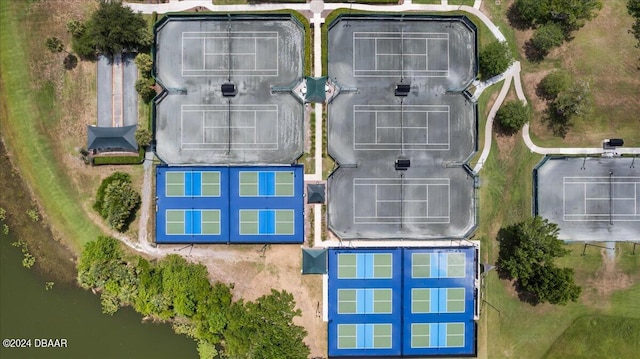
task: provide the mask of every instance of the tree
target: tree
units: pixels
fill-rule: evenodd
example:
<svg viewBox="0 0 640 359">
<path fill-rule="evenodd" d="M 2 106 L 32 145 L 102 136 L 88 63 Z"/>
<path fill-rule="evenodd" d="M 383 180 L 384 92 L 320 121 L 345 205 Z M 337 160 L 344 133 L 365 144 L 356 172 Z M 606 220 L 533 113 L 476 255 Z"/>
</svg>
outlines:
<svg viewBox="0 0 640 359">
<path fill-rule="evenodd" d="M 538 85 L 537 88 L 537 92 L 540 97 L 548 101 L 554 101 L 559 94 L 567 90 L 571 85 L 571 78 L 569 74 L 563 71 L 554 71 L 544 77 Z"/>
<path fill-rule="evenodd" d="M 155 83 L 153 79 L 149 78 L 139 78 L 135 84 L 135 88 L 138 93 L 141 97 L 144 102 L 150 102 L 156 94 L 154 87 Z"/>
<path fill-rule="evenodd" d="M 152 140 L 152 136 L 149 130 L 148 129 L 139 127 L 136 131 L 135 136 L 136 142 L 137 142 L 139 146 L 145 147 L 149 145 L 150 144 Z"/>
<path fill-rule="evenodd" d="M 94 207 L 113 229 L 121 231 L 130 223 L 133 212 L 140 202 L 140 196 L 131 186 L 131 180 L 129 175 L 117 172 L 111 176 L 106 178 L 101 184 L 98 190 Z"/>
<path fill-rule="evenodd" d="M 543 59 L 549 52 L 553 48 L 561 45 L 565 39 L 565 35 L 561 26 L 555 23 L 548 23 L 535 30 L 535 32 L 529 44 L 535 49 L 535 54 L 529 56 L 530 59 L 537 60 Z"/>
<path fill-rule="evenodd" d="M 151 72 L 153 65 L 153 61 L 150 55 L 146 53 L 140 53 L 135 57 L 134 61 L 140 72 L 145 78 L 147 78 L 151 76 Z"/>
<path fill-rule="evenodd" d="M 562 247 L 563 243 L 558 238 L 559 230 L 557 225 L 537 216 L 524 221 L 499 229 L 497 240 L 500 246 L 497 264 L 501 277 L 516 280 L 516 288 L 525 294 L 533 296 L 533 302 L 549 302 L 553 304 L 564 304 L 569 300 L 576 301 L 580 293 L 580 287 L 576 286 L 573 280 L 573 270 L 566 268 L 557 268 L 554 264 L 554 259 L 568 254 L 569 250 Z"/>
<path fill-rule="evenodd" d="M 47 48 L 53 53 L 58 53 L 63 51 L 64 50 L 64 46 L 62 42 L 63 41 L 56 37 L 49 37 L 51 38 L 47 38 L 45 43 Z"/>
<path fill-rule="evenodd" d="M 513 6 L 520 19 L 532 26 L 538 26 L 553 22 L 561 26 L 568 33 L 578 29 L 584 25 L 587 20 L 591 20 L 602 6 L 601 0 L 582 0 L 578 1 L 556 0 L 516 0 Z"/>
<path fill-rule="evenodd" d="M 133 12 L 129 7 L 123 6 L 120 1 L 101 1 L 98 9 L 92 14 L 86 25 L 86 33 L 93 39 L 97 52 L 112 56 L 126 50 L 130 51 L 139 50 L 148 47 L 152 41 L 151 35 L 147 28 L 146 22 L 142 15 Z"/>
<path fill-rule="evenodd" d="M 303 340 L 306 335 L 304 328 L 293 324 L 293 318 L 301 315 L 301 311 L 295 308 L 295 302 L 292 295 L 285 291 L 277 291 L 272 289 L 271 294 L 260 297 L 254 302 L 249 302 L 245 304 L 242 300 L 233 304 L 230 309 L 231 319 L 225 333 L 225 341 L 227 353 L 230 357 L 247 357 L 260 359 L 279 358 L 307 358 L 310 352 Z"/>
<path fill-rule="evenodd" d="M 533 294 L 541 302 L 548 302 L 552 304 L 559 304 L 564 305 L 570 300 L 576 302 L 581 292 L 581 288 L 575 284 L 573 279 L 574 273 L 573 269 L 569 268 L 559 268 L 552 264 L 546 264 L 542 265 L 535 265 L 533 273 L 524 286 L 524 288 Z"/>
<path fill-rule="evenodd" d="M 502 42 L 495 40 L 480 51 L 479 66 L 482 77 L 487 79 L 502 73 L 513 63 L 513 59 L 511 50 L 506 42 Z"/>
<path fill-rule="evenodd" d="M 105 191 L 108 186 L 114 181 L 118 180 L 126 182 L 130 182 L 131 178 L 129 174 L 121 172 L 115 172 L 109 176 L 102 181 L 97 191 L 96 199 L 93 206 L 94 210 L 100 212 L 104 205 L 104 201 Z"/>
<path fill-rule="evenodd" d="M 496 115 L 496 118 L 501 129 L 508 134 L 514 133 L 518 131 L 523 127 L 525 123 L 529 122 L 531 115 L 530 107 L 526 104 L 519 100 L 513 100 L 507 102 L 500 107 Z"/>
<path fill-rule="evenodd" d="M 82 35 L 85 31 L 86 30 L 86 26 L 83 22 L 76 20 L 70 20 L 67 24 L 67 31 L 74 37 L 78 37 Z"/>
<path fill-rule="evenodd" d="M 552 105 L 553 110 L 558 114 L 570 119 L 575 116 L 582 116 L 590 112 L 591 108 L 591 96 L 590 85 L 588 81 L 576 81 L 567 89 L 559 93 L 553 102 Z"/>
</svg>

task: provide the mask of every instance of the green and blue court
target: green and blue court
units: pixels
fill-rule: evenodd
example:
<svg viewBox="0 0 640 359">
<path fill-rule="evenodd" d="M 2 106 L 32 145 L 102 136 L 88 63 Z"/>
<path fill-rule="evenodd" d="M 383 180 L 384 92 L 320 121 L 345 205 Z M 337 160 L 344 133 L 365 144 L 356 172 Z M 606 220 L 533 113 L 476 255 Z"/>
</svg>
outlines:
<svg viewBox="0 0 640 359">
<path fill-rule="evenodd" d="M 227 167 L 162 167 L 157 168 L 156 178 L 157 188 L 156 239 L 158 243 L 302 243 L 304 239 L 303 186 L 303 166 Z"/>
<path fill-rule="evenodd" d="M 418 356 L 445 356 L 472 355 L 476 353 L 475 333 L 476 301 L 477 247 L 453 247 L 449 248 L 383 248 L 333 249 L 329 251 L 328 311 L 329 357 Z"/>
</svg>

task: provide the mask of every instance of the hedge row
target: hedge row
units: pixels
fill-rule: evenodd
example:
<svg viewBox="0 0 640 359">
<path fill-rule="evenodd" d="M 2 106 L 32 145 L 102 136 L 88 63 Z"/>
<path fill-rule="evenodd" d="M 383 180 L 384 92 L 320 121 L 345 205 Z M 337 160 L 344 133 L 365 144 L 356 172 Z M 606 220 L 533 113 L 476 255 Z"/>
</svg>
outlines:
<svg viewBox="0 0 640 359">
<path fill-rule="evenodd" d="M 92 163 L 94 165 L 113 165 L 117 164 L 121 165 L 132 164 L 140 164 L 144 161 L 145 153 L 144 148 L 140 147 L 138 156 L 114 156 L 94 157 Z"/>
</svg>

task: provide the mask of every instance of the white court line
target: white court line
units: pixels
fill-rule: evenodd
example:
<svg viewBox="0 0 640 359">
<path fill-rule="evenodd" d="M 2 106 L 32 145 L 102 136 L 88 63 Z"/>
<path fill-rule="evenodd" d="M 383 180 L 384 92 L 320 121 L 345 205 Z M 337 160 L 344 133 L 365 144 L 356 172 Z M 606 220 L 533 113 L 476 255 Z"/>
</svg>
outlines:
<svg viewBox="0 0 640 359">
<path fill-rule="evenodd" d="M 277 58 L 279 51 L 279 33 L 272 31 L 242 31 L 231 32 L 231 39 L 237 39 L 254 40 L 254 53 L 238 52 L 207 52 L 206 43 L 206 39 L 227 39 L 229 35 L 226 31 L 220 32 L 182 32 L 181 44 L 182 54 L 181 72 L 183 77 L 212 76 L 227 75 L 229 63 L 226 68 L 218 69 L 206 69 L 206 56 L 253 56 L 254 64 L 253 69 L 232 68 L 231 72 L 233 76 L 279 76 L 279 62 Z M 276 49 L 275 68 L 257 69 L 258 56 L 257 51 L 257 43 L 260 38 L 266 41 L 276 41 Z M 202 69 L 189 69 L 185 68 L 186 58 L 187 53 L 185 50 L 185 39 L 190 40 L 202 39 Z M 258 36 L 261 34 L 267 34 L 270 36 Z M 249 34 L 252 36 L 241 36 L 245 34 Z"/>
<path fill-rule="evenodd" d="M 211 149 L 211 146 L 203 146 L 199 148 L 196 145 L 221 145 L 228 146 L 228 142 L 206 142 L 205 129 L 241 129 L 253 129 L 254 142 L 236 142 L 232 143 L 232 149 L 240 145 L 252 145 L 262 149 L 269 149 L 276 150 L 280 147 L 278 142 L 279 134 L 279 120 L 278 105 L 237 104 L 239 105 L 231 105 L 232 113 L 252 113 L 254 126 L 244 125 L 218 126 L 214 125 L 210 126 L 205 125 L 207 112 L 220 113 L 228 113 L 228 105 L 181 105 L 181 118 L 180 116 L 181 125 L 180 129 L 181 145 L 182 149 Z M 257 142 L 257 112 L 275 114 L 276 133 L 275 134 L 275 142 Z M 202 114 L 202 142 L 184 142 L 184 114 L 189 112 L 198 112 Z M 186 144 L 189 148 L 184 148 Z M 269 148 L 263 148 L 264 145 Z M 248 150 L 253 147 L 247 147 Z"/>
<path fill-rule="evenodd" d="M 633 222 L 640 221 L 640 216 L 636 219 L 627 219 L 638 216 L 638 207 L 637 188 L 640 183 L 640 177 L 624 176 L 614 177 L 612 182 L 609 181 L 609 177 L 593 177 L 571 176 L 565 176 L 563 179 L 563 220 L 573 222 L 585 222 L 598 221 L 603 222 L 612 220 L 615 222 Z M 616 201 L 633 201 L 634 213 L 587 213 L 587 205 L 588 201 L 611 201 L 616 204 Z M 566 191 L 567 186 L 582 187 L 583 206 L 584 210 L 582 214 L 577 214 L 567 213 L 566 200 L 567 196 Z M 612 184 L 613 197 L 591 197 L 587 196 L 587 185 L 603 185 L 608 186 Z M 615 190 L 618 185 L 634 185 L 634 197 L 615 197 Z"/>
<path fill-rule="evenodd" d="M 414 142 L 407 142 L 405 139 L 404 150 L 438 151 L 449 150 L 451 133 L 450 128 L 451 123 L 450 116 L 450 105 L 412 105 L 404 106 L 402 112 L 407 113 L 421 113 L 425 114 L 425 126 L 380 126 L 378 114 L 385 113 L 398 114 L 398 122 L 400 122 L 401 105 L 354 105 L 353 108 L 353 143 L 352 147 L 354 151 L 363 150 L 396 151 L 401 146 L 400 142 L 396 143 L 382 143 L 378 142 L 378 129 L 425 129 L 426 133 L 426 143 Z M 429 112 L 447 112 L 447 138 L 446 142 L 429 142 Z M 356 140 L 357 114 L 369 114 L 374 113 L 374 126 L 370 126 L 374 131 L 374 138 L 376 142 L 364 142 Z M 430 147 L 443 146 L 447 148 L 430 148 Z M 387 148 L 375 148 L 377 147 L 389 147 Z"/>
<path fill-rule="evenodd" d="M 380 216 L 378 213 L 378 203 L 426 203 L 427 211 L 427 216 L 413 216 L 403 215 L 402 219 L 442 219 L 442 221 L 410 221 L 410 223 L 430 223 L 450 224 L 450 191 L 450 179 L 446 178 L 418 178 L 404 179 L 405 186 L 424 186 L 428 196 L 429 186 L 443 186 L 448 188 L 448 201 L 447 205 L 449 209 L 449 215 L 445 216 L 428 216 L 428 200 L 404 200 L 400 199 L 378 200 L 378 187 L 383 188 L 383 186 L 399 186 L 401 181 L 395 178 L 391 179 L 367 178 L 353 178 L 353 211 L 352 215 L 353 223 L 364 224 L 400 224 L 400 221 L 376 221 L 376 219 L 400 219 L 400 216 Z M 356 197 L 356 186 L 374 186 L 374 210 L 375 216 L 356 216 L 356 210 L 357 204 Z M 413 182 L 423 182 L 440 182 L 442 183 L 410 183 Z M 373 183 L 356 183 L 359 182 L 366 182 L 369 181 Z"/>
<path fill-rule="evenodd" d="M 352 75 L 355 77 L 397 77 L 401 72 L 408 73 L 415 77 L 448 77 L 450 66 L 450 54 L 449 33 L 398 32 L 354 32 L 352 36 Z M 398 56 L 398 53 L 378 53 L 378 40 L 425 40 L 425 54 L 404 54 L 401 56 L 414 56 L 425 57 L 425 70 L 411 69 L 406 69 L 378 70 L 378 56 Z M 447 66 L 447 70 L 429 70 L 428 64 L 429 44 L 428 40 L 446 41 Z M 374 69 L 357 69 L 356 56 L 359 41 L 373 40 L 374 44 Z"/>
</svg>

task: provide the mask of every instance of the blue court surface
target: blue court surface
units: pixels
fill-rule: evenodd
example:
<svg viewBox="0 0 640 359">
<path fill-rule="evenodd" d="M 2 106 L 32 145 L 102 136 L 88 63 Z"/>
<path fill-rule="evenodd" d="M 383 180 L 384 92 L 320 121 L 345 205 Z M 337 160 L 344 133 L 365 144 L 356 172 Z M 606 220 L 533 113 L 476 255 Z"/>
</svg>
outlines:
<svg viewBox="0 0 640 359">
<path fill-rule="evenodd" d="M 379 248 L 333 249 L 329 250 L 328 315 L 328 344 L 330 357 L 417 356 L 441 356 L 474 355 L 476 351 L 476 328 L 474 320 L 476 304 L 477 247 L 452 247 L 448 248 Z"/>
<path fill-rule="evenodd" d="M 164 167 L 157 167 L 156 180 L 157 205 L 156 222 L 156 243 L 302 243 L 304 239 L 303 187 L 304 179 L 303 166 L 231 167 Z"/>
</svg>

